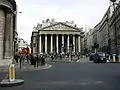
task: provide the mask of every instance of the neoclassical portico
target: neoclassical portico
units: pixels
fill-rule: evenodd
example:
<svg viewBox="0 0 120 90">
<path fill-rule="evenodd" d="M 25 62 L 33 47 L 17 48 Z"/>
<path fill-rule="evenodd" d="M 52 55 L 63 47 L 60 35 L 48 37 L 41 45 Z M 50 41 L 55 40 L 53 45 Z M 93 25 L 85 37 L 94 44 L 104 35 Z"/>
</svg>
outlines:
<svg viewBox="0 0 120 90">
<path fill-rule="evenodd" d="M 54 25 L 55 24 L 42 28 L 38 29 L 39 39 L 39 53 L 65 53 L 70 52 L 69 46 L 72 44 L 73 44 L 73 50 L 71 51 L 75 52 L 79 52 L 81 51 L 80 48 L 80 31 L 82 31 L 78 28 L 67 25 L 63 23 L 60 22 L 58 23 Z"/>
<path fill-rule="evenodd" d="M 74 46 L 73 51 L 74 52 L 80 52 L 80 40 L 79 35 L 75 34 L 76 35 L 72 34 L 40 34 L 39 37 L 39 53 L 51 53 L 56 52 L 57 53 L 62 52 L 67 53 L 65 52 L 69 52 L 69 45 L 73 43 Z M 70 39 L 72 42 L 70 44 Z M 49 37 L 50 40 L 48 40 Z M 46 41 L 43 40 L 44 38 L 45 40 Z M 64 50 L 62 50 L 63 47 Z M 71 40 L 72 38 L 73 40 Z M 71 36 L 73 37 L 70 37 Z"/>
</svg>

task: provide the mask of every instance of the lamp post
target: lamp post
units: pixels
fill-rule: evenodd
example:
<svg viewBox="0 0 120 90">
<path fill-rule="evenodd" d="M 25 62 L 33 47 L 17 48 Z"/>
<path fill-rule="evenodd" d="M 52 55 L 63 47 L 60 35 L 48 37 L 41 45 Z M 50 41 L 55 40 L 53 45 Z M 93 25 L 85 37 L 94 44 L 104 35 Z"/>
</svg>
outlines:
<svg viewBox="0 0 120 90">
<path fill-rule="evenodd" d="M 115 39 L 115 50 L 116 58 L 115 59 L 117 63 L 118 60 L 118 52 L 117 48 L 118 50 L 117 41 L 118 43 L 117 36 L 116 23 L 116 18 L 115 21 L 114 28 L 115 32 L 115 35 L 114 33 Z M 114 13 L 112 14 L 116 14 L 115 10 L 116 12 L 115 5 L 116 0 L 111 0 L 109 1 L 113 2 L 113 8 L 114 12 L 113 10 Z"/>
<path fill-rule="evenodd" d="M 36 40 L 36 45 L 37 43 L 36 47 L 37 46 L 36 50 L 37 48 L 37 55 L 39 52 L 39 30 L 36 37 L 37 37 Z"/>
<path fill-rule="evenodd" d="M 18 13 L 22 13 L 23 12 L 19 12 L 15 11 L 13 14 L 14 18 L 14 22 L 15 26 L 13 33 L 13 50 L 14 48 L 13 53 L 14 57 L 13 55 L 14 58 L 16 51 L 16 47 L 19 47 L 15 44 L 17 44 L 18 37 L 16 36 L 18 36 L 17 29 L 17 15 Z M 14 59 L 13 62 L 14 64 Z"/>
<path fill-rule="evenodd" d="M 69 45 L 70 52 L 69 57 L 69 61 L 72 61 L 72 44 Z"/>
<path fill-rule="evenodd" d="M 82 43 L 83 45 L 82 40 L 83 39 L 85 35 L 84 36 L 84 32 L 80 32 L 80 56 L 82 59 Z"/>
</svg>

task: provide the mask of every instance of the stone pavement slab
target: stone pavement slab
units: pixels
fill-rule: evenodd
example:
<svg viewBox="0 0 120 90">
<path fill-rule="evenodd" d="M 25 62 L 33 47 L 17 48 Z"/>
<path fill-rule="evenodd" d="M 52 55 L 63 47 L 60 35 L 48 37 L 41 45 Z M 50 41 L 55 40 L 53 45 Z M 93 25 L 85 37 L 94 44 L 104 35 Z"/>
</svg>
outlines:
<svg viewBox="0 0 120 90">
<path fill-rule="evenodd" d="M 0 83 L 5 77 L 6 79 L 6 75 L 8 74 L 8 66 L 0 66 Z"/>
<path fill-rule="evenodd" d="M 6 77 L 7 73 L 8 72 L 1 72 L 0 70 L 0 82 Z"/>
</svg>

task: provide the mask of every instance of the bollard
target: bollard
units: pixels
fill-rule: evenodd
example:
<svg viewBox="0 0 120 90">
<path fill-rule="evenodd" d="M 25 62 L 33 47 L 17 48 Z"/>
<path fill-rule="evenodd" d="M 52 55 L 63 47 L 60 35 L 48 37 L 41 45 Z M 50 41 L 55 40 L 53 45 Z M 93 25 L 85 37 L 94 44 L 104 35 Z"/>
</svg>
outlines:
<svg viewBox="0 0 120 90">
<path fill-rule="evenodd" d="M 19 79 L 15 79 L 15 66 L 16 65 L 12 64 L 10 65 L 9 66 L 9 79 L 4 79 L 0 82 L 0 86 L 5 87 L 9 87 L 13 86 L 20 85 L 25 82 L 23 81 L 25 80 Z"/>
<path fill-rule="evenodd" d="M 10 82 L 15 81 L 15 65 L 13 64 L 12 63 L 9 67 L 9 80 Z"/>
</svg>

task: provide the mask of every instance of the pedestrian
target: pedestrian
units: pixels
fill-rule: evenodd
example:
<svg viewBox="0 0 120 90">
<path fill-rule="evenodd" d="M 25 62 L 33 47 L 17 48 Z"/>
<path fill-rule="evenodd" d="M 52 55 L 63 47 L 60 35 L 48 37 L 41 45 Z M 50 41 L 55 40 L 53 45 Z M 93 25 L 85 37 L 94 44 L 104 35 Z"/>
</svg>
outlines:
<svg viewBox="0 0 120 90">
<path fill-rule="evenodd" d="M 36 54 L 33 59 L 33 64 L 35 68 L 36 66 Z"/>
<path fill-rule="evenodd" d="M 79 59 L 79 53 L 77 55 L 78 57 L 78 61 Z"/>
<path fill-rule="evenodd" d="M 118 62 L 118 55 L 116 53 L 115 58 L 116 62 Z"/>
<path fill-rule="evenodd" d="M 43 55 L 43 65 L 45 65 L 45 57 Z"/>
<path fill-rule="evenodd" d="M 36 57 L 36 62 L 38 68 L 39 62 L 39 58 L 38 53 Z"/>
<path fill-rule="evenodd" d="M 30 59 L 31 65 L 34 65 L 34 57 L 32 53 L 30 56 Z"/>
<path fill-rule="evenodd" d="M 113 62 L 113 56 L 114 55 L 110 54 L 110 62 Z"/>
<path fill-rule="evenodd" d="M 60 60 L 62 60 L 62 55 L 60 53 Z"/>
<path fill-rule="evenodd" d="M 18 62 L 19 57 L 17 53 L 16 55 L 15 53 L 14 58 L 16 62 L 17 64 Z"/>
<path fill-rule="evenodd" d="M 45 59 L 43 55 L 41 58 L 41 65 L 45 65 Z"/>
<path fill-rule="evenodd" d="M 28 65 L 29 63 L 29 55 L 26 55 L 27 63 Z"/>
<path fill-rule="evenodd" d="M 54 56 L 52 55 L 51 54 L 51 59 L 54 60 Z"/>
<path fill-rule="evenodd" d="M 29 60 L 30 58 L 30 63 L 32 66 L 32 54 L 30 54 Z"/>
<path fill-rule="evenodd" d="M 23 56 L 24 55 L 20 54 L 20 70 L 22 68 Z"/>
</svg>

